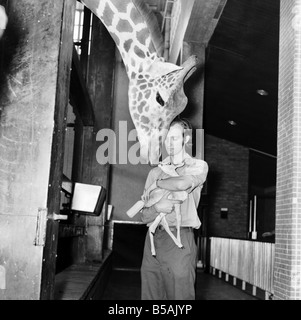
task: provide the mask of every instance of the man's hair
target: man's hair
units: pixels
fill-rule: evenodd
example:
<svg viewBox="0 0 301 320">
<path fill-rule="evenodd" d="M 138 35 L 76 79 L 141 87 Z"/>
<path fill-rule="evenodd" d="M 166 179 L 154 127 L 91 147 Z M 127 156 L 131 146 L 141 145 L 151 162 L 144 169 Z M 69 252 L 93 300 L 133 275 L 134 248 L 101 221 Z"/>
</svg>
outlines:
<svg viewBox="0 0 301 320">
<path fill-rule="evenodd" d="M 182 126 L 184 130 L 192 130 L 192 126 L 190 122 L 187 119 L 181 118 L 178 116 L 172 121 L 170 126 L 177 124 L 181 125 Z"/>
</svg>

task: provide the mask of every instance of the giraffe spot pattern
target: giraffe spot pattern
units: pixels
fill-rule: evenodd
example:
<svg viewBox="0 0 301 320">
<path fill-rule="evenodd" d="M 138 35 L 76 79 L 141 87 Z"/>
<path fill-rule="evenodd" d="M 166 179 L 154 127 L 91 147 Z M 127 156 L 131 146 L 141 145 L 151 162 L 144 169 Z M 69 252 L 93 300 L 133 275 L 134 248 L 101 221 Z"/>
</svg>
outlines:
<svg viewBox="0 0 301 320">
<path fill-rule="evenodd" d="M 163 128 L 163 122 L 160 122 L 158 129 L 160 132 Z"/>
<path fill-rule="evenodd" d="M 139 120 L 140 116 L 138 113 L 134 113 L 133 116 L 135 120 Z"/>
<path fill-rule="evenodd" d="M 105 8 L 103 12 L 103 20 L 105 25 L 107 26 L 111 26 L 112 24 L 113 19 L 114 15 L 113 11 L 112 10 L 109 6 L 108 3 L 106 3 Z"/>
<path fill-rule="evenodd" d="M 120 41 L 118 36 L 112 32 L 111 35 L 117 47 L 118 46 L 120 45 Z"/>
<path fill-rule="evenodd" d="M 137 23 L 141 23 L 142 21 L 141 15 L 139 14 L 138 10 L 134 10 L 136 9 L 132 10 L 131 9 L 130 18 L 131 20 L 137 22 Z M 121 2 L 123 1 L 118 1 Z"/>
<path fill-rule="evenodd" d="M 145 95 L 145 99 L 149 99 L 149 98 L 151 94 L 151 90 L 146 90 Z"/>
<path fill-rule="evenodd" d="M 118 11 L 122 13 L 122 12 L 125 13 L 127 12 L 127 5 L 128 5 L 127 1 L 114 0 L 110 0 L 111 3 L 117 8 L 118 8 Z"/>
<path fill-rule="evenodd" d="M 138 97 L 138 101 L 142 100 L 142 94 L 143 93 L 139 92 Z"/>
<path fill-rule="evenodd" d="M 143 101 L 138 107 L 138 112 L 141 113 L 142 113 L 145 105 L 146 105 L 146 101 Z"/>
<path fill-rule="evenodd" d="M 141 127 L 143 129 L 147 132 L 151 131 L 150 130 L 150 128 L 142 124 Z"/>
<path fill-rule="evenodd" d="M 131 39 L 129 39 L 125 41 L 124 44 L 124 48 L 126 52 L 129 52 L 129 50 L 133 42 L 133 40 Z"/>
<path fill-rule="evenodd" d="M 150 119 L 145 116 L 141 116 L 141 120 L 139 120 L 143 123 L 148 124 L 150 121 Z"/>
<path fill-rule="evenodd" d="M 141 90 L 145 90 L 147 87 L 147 85 L 145 84 L 141 85 L 140 88 Z"/>
<path fill-rule="evenodd" d="M 121 19 L 120 19 L 116 27 L 116 30 L 119 32 L 129 32 L 129 33 L 133 32 L 133 29 L 131 25 L 127 20 Z"/>
<path fill-rule="evenodd" d="M 134 48 L 134 52 L 137 56 L 141 58 L 145 58 L 145 54 L 139 47 L 135 46 Z"/>
<path fill-rule="evenodd" d="M 136 38 L 137 36 L 138 41 L 144 45 L 146 45 L 146 41 L 149 35 L 149 33 L 147 29 L 143 29 L 141 30 L 136 33 Z"/>
<path fill-rule="evenodd" d="M 145 84 L 146 80 L 144 79 L 140 79 L 142 80 L 137 80 L 136 84 L 139 86 L 142 84 Z M 140 77 L 139 75 L 138 78 Z"/>
</svg>

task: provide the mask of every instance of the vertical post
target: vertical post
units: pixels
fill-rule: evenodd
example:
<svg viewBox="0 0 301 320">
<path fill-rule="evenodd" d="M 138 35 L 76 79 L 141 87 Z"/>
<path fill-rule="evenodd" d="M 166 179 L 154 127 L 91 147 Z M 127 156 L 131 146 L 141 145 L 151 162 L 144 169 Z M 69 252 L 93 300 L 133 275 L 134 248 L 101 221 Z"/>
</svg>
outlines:
<svg viewBox="0 0 301 320">
<path fill-rule="evenodd" d="M 245 291 L 246 289 L 246 282 L 244 281 L 242 281 L 242 290 Z"/>
<path fill-rule="evenodd" d="M 236 286 L 237 282 L 237 278 L 235 277 L 233 277 L 233 285 Z"/>
<path fill-rule="evenodd" d="M 258 196 L 254 195 L 254 199 L 253 214 L 253 229 L 251 234 L 251 238 L 255 240 L 257 239 L 257 233 L 256 229 L 257 225 L 257 197 Z"/>
<path fill-rule="evenodd" d="M 113 40 L 105 27 L 97 17 L 93 16 L 92 25 L 91 47 L 90 56 L 88 64 L 87 83 L 87 87 L 94 107 L 95 121 L 95 125 L 93 134 L 87 135 L 85 139 L 85 145 L 90 149 L 89 153 L 91 157 L 91 167 L 83 170 L 91 170 L 87 176 L 86 171 L 83 172 L 85 178 L 89 180 L 84 182 L 101 185 L 107 189 L 106 207 L 104 211 L 106 214 L 109 198 L 111 164 L 101 165 L 97 162 L 96 153 L 98 146 L 96 142 L 96 135 L 99 129 L 112 128 L 113 104 L 113 87 L 115 63 L 115 44 Z M 100 219 L 96 227 L 94 218 L 86 217 L 89 225 L 89 221 L 95 224 L 87 228 L 88 237 L 87 238 L 87 256 L 89 260 L 101 260 L 103 256 L 103 251 L 98 249 L 97 242 L 106 246 L 103 242 L 104 228 L 103 224 L 104 220 Z M 90 141 L 86 140 L 88 136 Z"/>
<path fill-rule="evenodd" d="M 252 217 L 253 207 L 253 203 L 251 199 L 249 203 L 249 207 L 250 205 L 249 210 L 249 230 L 248 237 L 251 238 L 252 232 Z"/>
<path fill-rule="evenodd" d="M 86 7 L 84 7 L 84 14 L 83 31 L 81 43 L 81 55 L 80 60 L 81 68 L 83 75 L 84 79 L 86 80 L 88 65 L 89 50 L 90 30 L 92 15 L 91 11 Z"/>
<path fill-rule="evenodd" d="M 0 4 L 6 5 L 9 21 L 1 46 L 0 79 L 1 83 L 0 106 L 0 178 L 1 182 L 0 195 L 0 243 L 1 261 L 5 269 L 2 273 L 6 277 L 1 280 L 5 285 L 5 290 L 0 290 L 0 300 L 37 299 L 52 298 L 54 282 L 56 255 L 57 223 L 50 219 L 44 224 L 39 224 L 39 212 L 59 213 L 60 199 L 60 186 L 63 161 L 63 147 L 65 120 L 65 110 L 68 102 L 70 69 L 72 49 L 72 41 L 75 0 L 58 1 L 54 0 L 15 0 L 5 1 L 1 0 Z M 47 231 L 46 240 L 36 241 L 37 229 L 42 236 Z"/>
<path fill-rule="evenodd" d="M 199 66 L 197 70 L 186 82 L 189 82 L 189 86 L 185 87 L 185 93 L 189 98 L 188 105 L 182 113 L 183 117 L 189 118 L 191 124 L 194 129 L 203 129 L 203 121 L 204 99 L 204 92 L 205 60 L 205 51 L 206 49 L 205 44 L 194 43 L 190 43 L 184 42 L 183 44 L 181 61 L 183 62 L 190 56 L 196 54 L 199 60 Z"/>
<path fill-rule="evenodd" d="M 300 147 L 301 135 L 300 129 L 301 125 L 301 97 L 300 92 L 301 84 L 301 9 L 300 0 L 280 0 L 280 43 L 279 66 L 279 88 L 278 111 L 278 139 L 277 146 L 278 150 L 277 163 L 276 202 L 276 233 L 275 250 L 274 273 L 274 296 L 276 300 L 301 300 L 301 287 L 300 276 L 301 272 L 300 255 L 301 245 L 300 241 L 301 233 L 301 151 Z"/>
<path fill-rule="evenodd" d="M 51 161 L 47 204 L 49 217 L 47 224 L 46 242 L 43 254 L 42 282 L 41 287 L 41 300 L 54 299 L 55 273 L 56 257 L 58 237 L 58 232 L 59 222 L 52 219 L 51 215 L 60 213 L 60 191 L 62 183 L 62 178 L 64 159 L 64 143 L 66 126 L 67 106 L 68 108 L 71 67 L 73 47 L 73 34 L 76 0 L 63 0 L 61 9 L 59 43 L 57 55 L 58 59 L 54 113 L 54 128 L 52 140 Z M 57 6 L 56 1 L 51 0 L 49 5 L 53 6 Z"/>
</svg>

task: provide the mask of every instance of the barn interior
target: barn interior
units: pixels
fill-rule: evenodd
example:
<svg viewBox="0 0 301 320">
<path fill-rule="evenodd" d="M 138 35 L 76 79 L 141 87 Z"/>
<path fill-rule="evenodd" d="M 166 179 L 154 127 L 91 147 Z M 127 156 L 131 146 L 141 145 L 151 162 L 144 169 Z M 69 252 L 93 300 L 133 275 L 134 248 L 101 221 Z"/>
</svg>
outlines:
<svg viewBox="0 0 301 320">
<path fill-rule="evenodd" d="M 42 0 L 38 2 L 33 0 L 9 1 L 0 0 L 0 4 L 6 8 L 9 20 L 4 36 L 1 40 L 0 176 L 3 183 L 0 189 L 0 268 L 0 299 L 105 300 L 112 271 L 131 272 L 138 277 L 147 228 L 138 215 L 130 219 L 126 213 L 140 198 L 150 166 L 132 161 L 128 157 L 128 152 L 138 141 L 128 137 L 135 128 L 128 109 L 128 79 L 123 61 L 113 39 L 101 21 L 81 1 L 67 0 L 59 2 Z M 201 133 L 202 155 L 210 167 L 198 210 L 202 225 L 195 233 L 198 250 L 198 269 L 207 273 L 214 272 L 212 247 L 217 239 L 231 239 L 264 247 L 259 255 L 267 254 L 269 272 L 257 277 L 269 278 L 264 284 L 251 283 L 252 295 L 258 298 L 258 292 L 266 293 L 264 299 L 273 295 L 272 267 L 275 237 L 264 237 L 265 232 L 275 231 L 276 210 L 277 121 L 278 107 L 280 0 L 253 1 L 241 0 L 144 0 L 152 13 L 164 42 L 163 58 L 180 66 L 191 54 L 199 58 L 198 70 L 186 81 L 184 89 L 189 101 L 181 116 L 190 120 L 195 131 Z M 77 188 L 80 198 L 85 193 L 92 208 L 75 206 Z M 243 291 L 249 280 L 241 279 Z M 247 254 L 245 263 L 249 264 L 252 257 Z M 227 276 L 227 272 L 220 272 L 218 277 Z"/>
</svg>

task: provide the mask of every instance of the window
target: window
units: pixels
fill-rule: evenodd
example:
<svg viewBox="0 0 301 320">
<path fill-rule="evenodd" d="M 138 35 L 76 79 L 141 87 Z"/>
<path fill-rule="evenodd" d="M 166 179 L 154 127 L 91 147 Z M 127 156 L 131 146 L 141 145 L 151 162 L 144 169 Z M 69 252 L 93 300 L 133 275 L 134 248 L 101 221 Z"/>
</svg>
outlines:
<svg viewBox="0 0 301 320">
<path fill-rule="evenodd" d="M 77 1 L 76 8 L 75 17 L 74 28 L 73 39 L 77 52 L 80 57 L 81 54 L 81 45 L 83 33 L 84 17 L 84 5 Z M 91 15 L 90 28 L 89 37 L 89 41 L 88 54 L 90 54 L 91 36 L 92 25 L 92 21 L 93 15 Z"/>
</svg>

